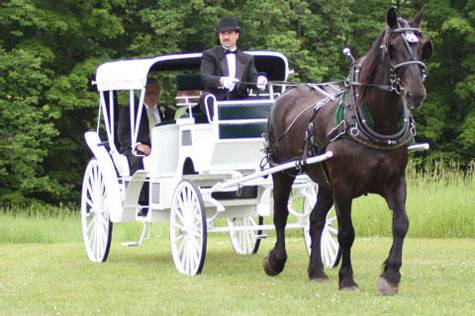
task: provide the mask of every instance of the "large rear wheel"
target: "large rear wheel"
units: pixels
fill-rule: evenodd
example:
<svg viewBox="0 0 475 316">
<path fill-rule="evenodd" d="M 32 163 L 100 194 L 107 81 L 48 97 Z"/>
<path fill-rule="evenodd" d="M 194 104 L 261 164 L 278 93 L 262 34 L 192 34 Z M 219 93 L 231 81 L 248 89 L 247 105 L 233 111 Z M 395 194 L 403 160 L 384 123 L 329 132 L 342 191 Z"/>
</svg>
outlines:
<svg viewBox="0 0 475 316">
<path fill-rule="evenodd" d="M 110 214 L 106 187 L 103 174 L 100 165 L 96 159 L 92 159 L 89 163 L 86 169 L 83 181 L 81 203 L 81 217 L 83 240 L 88 258 L 94 262 L 102 262 L 106 261 L 109 253 L 111 242 L 113 224 L 110 220 Z"/>
<path fill-rule="evenodd" d="M 191 275 L 195 275 L 201 273 L 205 261 L 207 242 L 207 229 L 204 205 L 201 194 L 197 186 L 188 180 L 183 180 L 178 185 L 173 196 L 170 218 L 170 234 L 171 250 L 176 269 L 181 273 Z"/>
</svg>

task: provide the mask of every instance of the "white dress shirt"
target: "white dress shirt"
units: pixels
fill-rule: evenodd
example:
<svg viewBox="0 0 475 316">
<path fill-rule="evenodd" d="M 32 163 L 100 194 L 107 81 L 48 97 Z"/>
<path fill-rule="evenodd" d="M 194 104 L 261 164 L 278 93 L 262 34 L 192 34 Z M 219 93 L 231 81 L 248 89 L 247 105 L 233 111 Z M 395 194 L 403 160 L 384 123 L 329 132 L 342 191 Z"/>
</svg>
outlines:
<svg viewBox="0 0 475 316">
<path fill-rule="evenodd" d="M 229 77 L 234 78 L 236 77 L 236 54 L 226 54 L 226 56 L 228 68 L 229 73 L 228 74 Z M 231 51 L 233 51 L 233 52 L 237 50 L 237 48 L 233 48 L 235 49 L 229 49 Z M 232 91 L 234 89 L 234 85 L 233 87 L 228 91 Z M 222 47 L 226 50 L 229 50 L 226 48 Z"/>
<path fill-rule="evenodd" d="M 161 119 L 158 111 L 158 106 L 156 105 L 152 107 L 149 106 L 144 103 L 145 106 L 147 111 L 147 117 L 149 122 L 149 126 L 150 136 L 151 134 L 152 128 L 157 124 L 161 122 Z"/>
</svg>

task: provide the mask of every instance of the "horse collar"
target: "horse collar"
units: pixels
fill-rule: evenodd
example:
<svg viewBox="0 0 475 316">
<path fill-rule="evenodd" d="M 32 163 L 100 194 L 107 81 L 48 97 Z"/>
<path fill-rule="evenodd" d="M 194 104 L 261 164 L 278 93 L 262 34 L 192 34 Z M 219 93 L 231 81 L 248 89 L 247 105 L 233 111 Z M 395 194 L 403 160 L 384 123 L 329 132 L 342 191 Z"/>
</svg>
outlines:
<svg viewBox="0 0 475 316">
<path fill-rule="evenodd" d="M 403 111 L 398 125 L 400 128 L 393 134 L 389 135 L 381 134 L 375 131 L 372 116 L 368 109 L 364 106 L 357 108 L 351 97 L 346 93 L 341 99 L 336 114 L 337 126 L 345 126 L 347 136 L 354 141 L 363 144 L 368 147 L 377 149 L 390 150 L 398 148 L 408 144 L 412 140 L 416 133 L 415 127 L 415 123 L 409 110 L 405 102 L 403 102 Z M 343 120 L 345 123 L 341 124 Z"/>
</svg>

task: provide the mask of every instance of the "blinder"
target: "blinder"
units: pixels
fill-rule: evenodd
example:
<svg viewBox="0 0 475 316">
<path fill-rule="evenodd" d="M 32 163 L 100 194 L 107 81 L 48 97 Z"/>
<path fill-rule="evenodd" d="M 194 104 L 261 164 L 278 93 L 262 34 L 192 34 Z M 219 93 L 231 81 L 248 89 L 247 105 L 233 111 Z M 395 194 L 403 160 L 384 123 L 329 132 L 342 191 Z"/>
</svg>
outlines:
<svg viewBox="0 0 475 316">
<path fill-rule="evenodd" d="M 422 60 L 429 58 L 432 52 L 432 43 L 430 39 L 425 42 L 422 49 L 421 60 L 416 59 L 411 48 L 411 44 L 419 43 L 419 39 L 415 34 L 426 34 L 418 28 L 410 27 L 407 21 L 401 19 L 397 24 L 398 27 L 394 29 L 390 28 L 386 28 L 382 43 L 380 47 L 382 51 L 382 57 L 386 56 L 390 59 L 389 90 L 399 94 L 404 90 L 404 88 L 401 83 L 401 79 L 397 73 L 397 70 L 404 67 L 412 65 L 418 65 L 420 69 L 423 81 L 427 78 L 428 72 L 426 65 Z M 398 63 L 393 63 L 390 57 L 388 38 L 393 33 L 400 33 L 405 46 L 410 56 L 408 60 Z M 405 25 L 401 27 L 401 21 Z"/>
</svg>

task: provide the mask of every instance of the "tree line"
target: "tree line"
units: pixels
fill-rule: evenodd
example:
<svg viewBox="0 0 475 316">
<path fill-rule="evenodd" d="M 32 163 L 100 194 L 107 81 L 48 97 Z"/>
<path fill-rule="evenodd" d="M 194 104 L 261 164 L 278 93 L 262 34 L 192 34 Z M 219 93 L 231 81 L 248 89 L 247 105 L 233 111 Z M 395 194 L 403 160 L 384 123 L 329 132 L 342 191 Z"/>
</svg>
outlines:
<svg viewBox="0 0 475 316">
<path fill-rule="evenodd" d="M 340 54 L 343 47 L 350 46 L 358 57 L 363 55 L 384 27 L 386 13 L 389 6 L 399 4 L 401 15 L 408 18 L 414 16 L 421 7 L 425 6 L 423 27 L 432 38 L 434 49 L 433 56 L 427 63 L 429 74 L 427 81 L 428 97 L 421 109 L 414 113 L 417 124 L 418 141 L 429 141 L 433 149 L 423 158 L 427 163 L 435 159 L 458 160 L 465 164 L 474 157 L 475 147 L 475 0 L 452 0 L 403 1 L 379 0 L 364 1 L 350 0 L 239 0 L 134 0 L 3 0 L 0 6 L 0 204 L 21 204 L 39 201 L 50 203 L 66 203 L 79 201 L 80 187 L 85 166 L 90 156 L 83 139 L 84 131 L 95 128 L 98 103 L 97 94 L 89 89 L 89 81 L 98 65 L 108 60 L 131 57 L 142 57 L 177 52 L 195 52 L 216 45 L 215 29 L 217 20 L 224 16 L 235 16 L 243 29 L 239 45 L 243 49 L 276 50 L 286 54 L 294 73 L 288 80 L 299 82 L 315 82 L 344 79 L 349 69 L 348 61 Z"/>
</svg>

